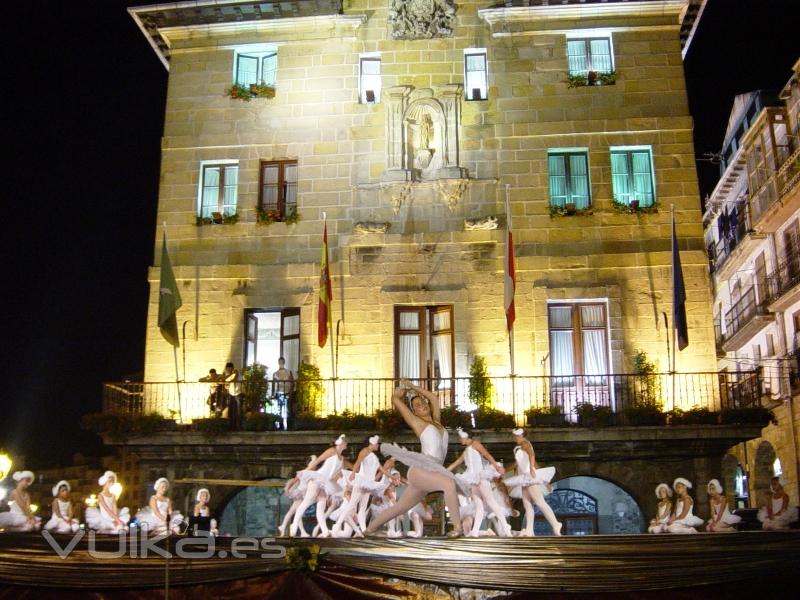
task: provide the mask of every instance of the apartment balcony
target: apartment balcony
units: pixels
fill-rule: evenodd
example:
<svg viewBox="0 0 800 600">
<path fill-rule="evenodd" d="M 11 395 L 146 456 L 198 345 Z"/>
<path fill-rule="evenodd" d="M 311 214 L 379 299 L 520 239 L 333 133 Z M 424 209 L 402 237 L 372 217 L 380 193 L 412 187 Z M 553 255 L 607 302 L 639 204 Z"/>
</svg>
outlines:
<svg viewBox="0 0 800 600">
<path fill-rule="evenodd" d="M 725 325 L 722 344 L 722 349 L 726 352 L 738 351 L 743 347 L 766 325 L 774 321 L 775 316 L 767 311 L 765 303 L 757 297 L 755 287 L 751 286 L 743 293 L 741 297 L 725 314 L 724 321 Z"/>
<path fill-rule="evenodd" d="M 742 204 L 743 209 L 738 212 L 740 219 L 728 232 L 725 236 L 718 240 L 714 245 L 709 247 L 709 253 L 711 261 L 711 272 L 718 278 L 724 280 L 729 279 L 743 264 L 748 258 L 753 249 L 767 236 L 752 231 L 749 210 L 746 209 L 747 204 Z"/>
<path fill-rule="evenodd" d="M 626 425 L 630 407 L 658 404 L 666 411 L 675 408 L 706 408 L 713 413 L 730 409 L 762 406 L 763 385 L 759 371 L 737 372 L 712 372 L 638 375 L 632 374 L 490 377 L 480 383 L 468 377 L 419 381 L 439 397 L 442 405 L 448 407 L 446 424 L 486 429 L 493 429 L 527 424 L 534 419 L 550 418 L 562 425 L 577 423 L 586 405 L 605 408 L 604 414 L 612 424 Z M 390 399 L 398 381 L 384 378 L 303 380 L 295 383 L 295 389 L 281 398 L 265 393 L 251 394 L 245 389 L 239 400 L 242 414 L 275 417 L 268 428 L 297 430 L 348 427 L 362 429 L 381 429 L 386 419 L 397 418 Z M 180 382 L 116 382 L 103 384 L 103 412 L 107 415 L 145 415 L 156 413 L 188 426 L 191 421 L 213 416 L 211 405 L 230 403 L 224 389 L 211 388 L 208 383 Z M 486 397 L 494 408 L 507 414 L 486 414 L 478 411 L 474 401 L 477 389 L 488 390 Z M 248 417 L 233 426 L 248 428 Z"/>
<path fill-rule="evenodd" d="M 760 234 L 774 233 L 783 225 L 800 206 L 800 147 L 782 162 L 776 173 L 755 193 L 750 197 L 750 208 L 753 228 Z"/>
<path fill-rule="evenodd" d="M 782 262 L 778 266 L 767 278 L 767 302 L 769 311 L 774 312 L 784 311 L 800 299 L 800 256 L 793 256 Z"/>
</svg>

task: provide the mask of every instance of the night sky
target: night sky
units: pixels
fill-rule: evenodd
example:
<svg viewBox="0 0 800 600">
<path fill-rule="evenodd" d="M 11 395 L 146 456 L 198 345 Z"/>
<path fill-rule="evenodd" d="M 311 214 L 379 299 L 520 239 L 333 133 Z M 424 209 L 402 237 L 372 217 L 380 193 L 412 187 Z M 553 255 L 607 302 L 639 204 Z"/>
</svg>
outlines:
<svg viewBox="0 0 800 600">
<path fill-rule="evenodd" d="M 72 452 L 98 453 L 99 443 L 95 435 L 80 431 L 79 417 L 100 409 L 102 383 L 142 371 L 147 294 L 146 272 L 153 259 L 160 153 L 167 73 L 125 9 L 143 3 L 113 0 L 25 1 L 4 6 L 7 39 L 4 45 L 4 143 L 11 160 L 5 159 L 6 252 L 3 363 L 7 371 L 0 423 L 0 447 L 26 455 L 29 467 L 68 464 Z M 760 88 L 781 88 L 791 75 L 790 68 L 799 55 L 796 0 L 710 0 L 685 64 L 692 112 L 695 119 L 697 155 L 720 149 L 734 94 Z M 698 162 L 703 196 L 713 190 L 719 167 Z"/>
</svg>

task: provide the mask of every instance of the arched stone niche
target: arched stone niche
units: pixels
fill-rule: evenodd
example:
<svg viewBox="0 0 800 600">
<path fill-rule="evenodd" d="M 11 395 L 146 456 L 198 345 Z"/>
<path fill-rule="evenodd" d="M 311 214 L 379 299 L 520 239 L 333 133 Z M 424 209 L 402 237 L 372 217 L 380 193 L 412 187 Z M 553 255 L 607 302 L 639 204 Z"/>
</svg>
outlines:
<svg viewBox="0 0 800 600">
<path fill-rule="evenodd" d="M 386 126 L 387 154 L 387 168 L 382 178 L 382 182 L 401 182 L 434 181 L 446 179 L 461 179 L 467 177 L 466 169 L 459 166 L 459 146 L 458 127 L 460 119 L 460 101 L 462 88 L 461 84 L 449 84 L 431 89 L 415 89 L 411 86 L 395 86 L 386 90 L 384 97 L 388 99 Z"/>
</svg>

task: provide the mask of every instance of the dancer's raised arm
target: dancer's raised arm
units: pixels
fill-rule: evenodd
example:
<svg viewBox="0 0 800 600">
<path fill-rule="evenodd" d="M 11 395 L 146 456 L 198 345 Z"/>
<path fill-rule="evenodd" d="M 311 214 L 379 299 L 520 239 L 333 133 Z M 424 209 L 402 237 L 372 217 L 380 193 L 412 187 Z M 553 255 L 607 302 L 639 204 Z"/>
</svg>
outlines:
<svg viewBox="0 0 800 600">
<path fill-rule="evenodd" d="M 420 396 L 427 400 L 429 404 L 431 417 L 434 422 L 441 425 L 441 410 L 439 404 L 439 398 L 435 393 L 420 387 L 412 383 L 406 379 L 400 381 L 401 386 L 402 386 L 413 391 Z"/>
</svg>

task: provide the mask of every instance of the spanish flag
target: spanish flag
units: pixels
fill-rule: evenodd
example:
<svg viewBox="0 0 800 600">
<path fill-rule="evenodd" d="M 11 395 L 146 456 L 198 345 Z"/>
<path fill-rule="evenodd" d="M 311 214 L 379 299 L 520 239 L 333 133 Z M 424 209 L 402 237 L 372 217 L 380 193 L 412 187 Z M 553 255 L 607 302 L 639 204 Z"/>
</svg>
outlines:
<svg viewBox="0 0 800 600">
<path fill-rule="evenodd" d="M 324 347 L 327 341 L 331 323 L 331 314 L 332 288 L 330 276 L 328 256 L 327 221 L 324 221 L 323 241 L 321 249 L 321 266 L 318 311 L 318 344 L 320 348 Z"/>
</svg>

